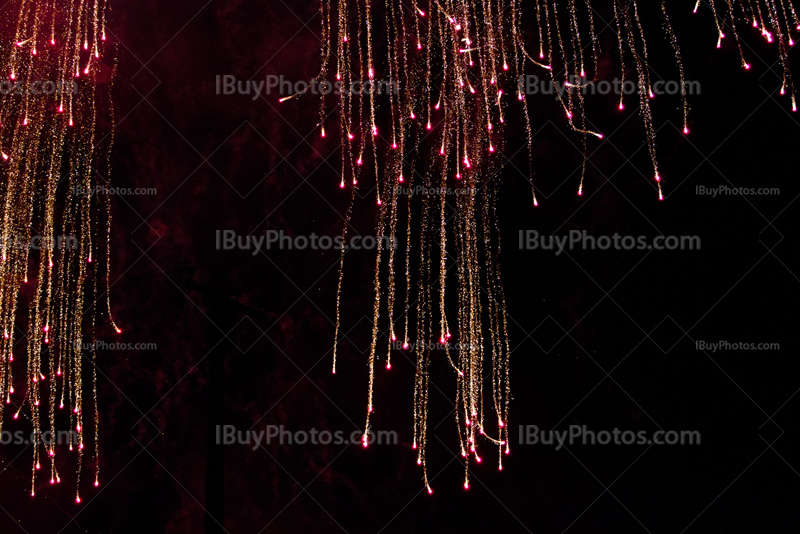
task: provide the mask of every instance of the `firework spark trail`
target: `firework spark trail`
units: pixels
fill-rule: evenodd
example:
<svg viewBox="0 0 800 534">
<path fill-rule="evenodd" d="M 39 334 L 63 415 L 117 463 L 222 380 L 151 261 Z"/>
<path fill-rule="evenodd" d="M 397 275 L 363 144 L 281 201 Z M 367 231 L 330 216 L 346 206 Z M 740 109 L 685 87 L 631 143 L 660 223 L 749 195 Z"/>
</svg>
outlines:
<svg viewBox="0 0 800 534">
<path fill-rule="evenodd" d="M 91 350 L 91 380 L 86 384 L 83 345 L 84 338 L 97 339 L 97 313 L 86 313 L 104 298 L 108 326 L 121 333 L 111 316 L 108 283 L 110 271 L 110 200 L 97 200 L 92 193 L 99 184 L 97 169 L 109 163 L 109 154 L 95 150 L 102 97 L 97 90 L 97 78 L 105 36 L 105 1 L 99 0 L 20 0 L 14 15 L 2 22 L 6 29 L 13 26 L 13 39 L 3 40 L 1 59 L 12 91 L 4 91 L 0 99 L 0 144 L 2 155 L 3 212 L 0 233 L 0 329 L 4 333 L 0 344 L 0 424 L 2 429 L 4 407 L 14 407 L 13 419 L 22 414 L 32 422 L 34 438 L 31 495 L 35 495 L 38 474 L 49 464 L 50 484 L 60 483 L 55 440 L 45 441 L 45 431 L 55 436 L 57 409 L 69 412 L 70 450 L 77 448 L 78 464 L 76 502 L 80 502 L 80 482 L 87 443 L 93 446 L 94 485 L 99 486 L 99 420 L 94 345 Z M 13 370 L 16 321 L 23 308 L 27 308 L 26 369 L 23 389 L 14 388 Z M 29 302 L 20 307 L 20 288 L 29 283 L 29 269 L 36 284 Z M 65 194 L 57 193 L 61 182 L 66 181 Z M 106 285 L 102 295 L 98 285 L 101 277 Z M 90 415 L 92 428 L 85 428 Z"/>
<path fill-rule="evenodd" d="M 355 97 L 344 90 L 340 96 L 340 128 L 344 146 L 339 187 L 345 189 L 350 168 L 354 190 L 364 164 L 374 165 L 376 208 L 376 236 L 393 238 L 405 227 L 405 278 L 396 274 L 403 250 L 377 251 L 374 276 L 373 327 L 368 362 L 368 411 L 363 444 L 367 447 L 374 408 L 376 345 L 386 323 L 389 340 L 386 368 L 391 368 L 398 291 L 405 291 L 402 351 L 412 347 L 416 357 L 413 444 L 426 488 L 432 493 L 427 474 L 428 403 L 429 369 L 445 362 L 457 379 L 455 416 L 461 452 L 466 461 L 464 487 L 469 488 L 469 461 L 481 462 L 479 442 L 499 447 L 500 455 L 509 454 L 510 348 L 499 262 L 500 249 L 496 202 L 506 115 L 514 105 L 524 115 L 531 177 L 534 173 L 531 109 L 522 84 L 528 62 L 547 70 L 570 129 L 581 135 L 585 155 L 591 138 L 603 139 L 603 134 L 591 128 L 582 89 L 597 78 L 602 53 L 590 0 L 584 0 L 582 9 L 576 0 L 535 0 L 538 59 L 527 53 L 520 0 L 439 0 L 385 1 L 381 11 L 366 0 L 339 0 L 333 17 L 333 1 L 322 0 L 322 62 L 320 81 L 325 78 L 336 38 L 336 80 L 369 80 L 370 92 Z M 787 55 L 800 24 L 792 0 L 727 0 L 710 5 L 719 49 L 730 26 L 743 67 L 748 70 L 736 25 L 736 9 L 769 42 L 776 42 L 784 74 L 781 94 L 790 93 L 792 109 L 797 110 Z M 613 0 L 613 23 L 617 33 L 619 66 L 623 88 L 627 79 L 626 64 L 635 72 L 641 114 L 659 199 L 664 200 L 656 147 L 656 129 L 649 101 L 654 98 L 645 29 L 637 1 Z M 689 135 L 689 110 L 681 51 L 663 0 L 659 4 L 662 33 L 670 43 L 680 78 L 683 133 Z M 398 91 L 388 95 L 388 105 L 378 114 L 383 102 L 375 92 L 376 68 L 386 69 L 384 75 Z M 377 61 L 373 27 L 379 20 L 386 33 L 385 60 Z M 419 154 L 421 173 L 409 158 L 428 134 L 436 137 L 428 154 Z M 344 253 L 339 274 L 335 344 L 339 338 Z M 586 163 L 585 156 L 577 194 L 583 195 Z M 484 398 L 484 377 L 490 377 L 491 397 Z M 378 120 L 388 124 L 386 139 L 378 133 Z M 507 91 L 517 91 L 517 102 L 506 103 Z M 413 313 L 416 339 L 412 341 L 409 316 Z M 624 90 L 620 92 L 617 108 L 625 110 Z M 538 205 L 535 183 L 531 180 L 534 207 Z M 419 185 L 423 192 L 412 200 L 412 190 Z M 581 36 L 581 27 L 590 31 L 587 43 Z M 490 419 L 497 422 L 498 432 L 488 429 Z M 586 82 L 588 65 L 594 78 Z M 412 255 L 418 258 L 414 277 Z M 347 218 L 356 207 L 351 201 Z M 330 24 L 338 20 L 336 32 Z M 19 41 L 28 36 L 18 32 Z"/>
</svg>

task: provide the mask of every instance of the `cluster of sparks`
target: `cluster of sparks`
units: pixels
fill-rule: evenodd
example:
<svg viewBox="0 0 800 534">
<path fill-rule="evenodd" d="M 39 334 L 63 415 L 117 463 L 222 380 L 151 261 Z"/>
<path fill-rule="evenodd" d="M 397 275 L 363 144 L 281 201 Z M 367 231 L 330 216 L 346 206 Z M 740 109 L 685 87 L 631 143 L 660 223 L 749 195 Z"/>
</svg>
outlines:
<svg viewBox="0 0 800 534">
<path fill-rule="evenodd" d="M 98 413 L 94 342 L 90 353 L 83 350 L 84 333 L 88 328 L 94 341 L 97 313 L 90 313 L 101 301 L 113 329 L 120 333 L 110 314 L 108 287 L 99 288 L 99 278 L 108 281 L 109 257 L 110 208 L 107 195 L 93 197 L 91 193 L 99 183 L 95 166 L 108 163 L 108 152 L 98 153 L 100 119 L 113 120 L 110 108 L 97 92 L 98 76 L 102 66 L 106 2 L 102 0 L 23 0 L 3 23 L 2 64 L 7 87 L 22 88 L 0 95 L 0 137 L 3 210 L 2 214 L 0 276 L 0 401 L 0 430 L 6 413 L 30 419 L 34 428 L 31 496 L 35 494 L 38 476 L 49 470 L 49 484 L 61 482 L 57 462 L 57 420 L 69 421 L 69 450 L 77 450 L 77 499 L 80 503 L 80 479 L 87 451 L 93 448 L 94 486 L 99 485 Z M 15 386 L 15 348 L 25 346 L 26 364 L 23 376 Z M 27 334 L 15 323 L 27 319 Z M 32 251 L 32 238 L 43 245 Z"/>
<path fill-rule="evenodd" d="M 319 81 L 334 77 L 343 87 L 380 80 L 400 89 L 380 96 L 374 90 L 355 94 L 343 90 L 338 98 L 338 124 L 343 145 L 340 189 L 353 189 L 345 225 L 346 234 L 358 188 L 375 193 L 377 242 L 405 234 L 405 250 L 378 250 L 375 260 L 372 336 L 368 359 L 368 404 L 363 444 L 366 448 L 374 411 L 375 366 L 382 353 L 390 370 L 393 346 L 399 338 L 416 357 L 413 444 L 427 490 L 432 493 L 427 470 L 429 371 L 432 360 L 449 365 L 456 379 L 455 412 L 460 451 L 465 460 L 464 488 L 469 488 L 469 461 L 481 462 L 478 441 L 497 447 L 500 470 L 504 454 L 509 454 L 509 346 L 504 296 L 500 278 L 496 201 L 507 113 L 524 116 L 531 168 L 532 133 L 528 99 L 518 81 L 530 67 L 547 73 L 555 85 L 567 88 L 557 96 L 569 127 L 582 136 L 584 152 L 591 138 L 604 139 L 587 118 L 581 80 L 597 78 L 601 51 L 591 0 L 531 0 L 536 22 L 525 41 L 520 0 L 425 0 L 386 0 L 378 18 L 370 0 L 322 0 L 322 65 Z M 793 112 L 797 103 L 787 58 L 800 24 L 791 0 L 727 0 L 720 9 L 710 0 L 720 48 L 728 30 L 734 37 L 744 69 L 749 69 L 736 27 L 743 19 L 778 47 L 783 73 L 782 94 L 790 94 Z M 664 199 L 656 151 L 656 135 L 651 108 L 653 93 L 645 29 L 640 18 L 640 1 L 611 0 L 618 47 L 608 53 L 618 58 L 623 84 L 629 69 L 633 74 L 659 201 Z M 681 85 L 683 134 L 689 134 L 684 70 L 679 45 L 663 0 L 659 1 L 661 32 L 673 50 Z M 335 374 L 344 259 L 343 248 L 339 274 L 333 366 Z M 376 59 L 376 19 L 386 40 L 380 60 Z M 322 96 L 320 111 L 321 136 L 326 137 L 326 98 Z M 448 292 L 448 277 L 457 279 L 454 297 Z M 619 91 L 618 110 L 625 109 L 624 91 Z M 388 351 L 378 346 L 388 330 Z M 584 171 L 576 192 L 583 195 Z M 403 288 L 405 300 L 402 310 L 397 305 Z M 466 194 L 448 194 L 456 187 Z M 539 204 L 533 187 L 533 206 Z M 425 192 L 414 195 L 415 186 Z"/>
</svg>

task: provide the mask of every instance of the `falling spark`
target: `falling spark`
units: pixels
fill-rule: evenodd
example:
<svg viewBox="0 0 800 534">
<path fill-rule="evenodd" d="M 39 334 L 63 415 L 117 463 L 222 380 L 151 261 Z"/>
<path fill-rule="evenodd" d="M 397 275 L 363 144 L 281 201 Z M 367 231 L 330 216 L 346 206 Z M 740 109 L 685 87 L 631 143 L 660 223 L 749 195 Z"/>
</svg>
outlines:
<svg viewBox="0 0 800 534">
<path fill-rule="evenodd" d="M 99 478 L 99 466 L 97 382 L 94 349 L 89 355 L 81 349 L 85 332 L 98 332 L 112 328 L 120 332 L 111 315 L 108 281 L 110 273 L 110 203 L 76 191 L 109 185 L 96 170 L 108 164 L 109 147 L 97 149 L 98 139 L 106 137 L 99 125 L 114 118 L 108 98 L 100 89 L 97 62 L 114 63 L 114 58 L 102 58 L 103 48 L 96 37 L 104 35 L 106 0 L 22 0 L 16 13 L 16 29 L 4 30 L 3 56 L 11 80 L 22 79 L 72 80 L 76 90 L 44 94 L 8 94 L 0 98 L 0 128 L 4 205 L 0 242 L 4 262 L 0 263 L 0 328 L 4 333 L 0 355 L 0 396 L 10 405 L 15 379 L 24 383 L 13 419 L 18 419 L 21 410 L 39 435 L 56 430 L 55 407 L 69 405 L 68 425 L 82 434 L 71 445 L 77 445 L 77 486 L 79 490 L 82 472 L 91 464 L 96 482 Z M 60 482 L 55 448 L 42 441 L 32 445 L 31 496 L 38 477 L 46 476 L 52 484 Z M 27 372 L 19 377 L 12 376 L 16 326 L 24 320 L 19 311 L 24 306 L 27 323 Z M 53 244 L 32 255 L 29 247 L 8 246 L 18 238 L 31 239 L 31 228 L 37 228 L 41 241 Z M 26 282 L 32 265 L 34 285 L 29 303 L 19 290 Z M 77 247 L 57 245 L 64 235 L 77 240 Z M 72 188 L 57 188 L 65 169 Z M 98 323 L 94 308 L 104 308 L 105 322 Z M 0 404 L 0 427 L 2 431 L 5 404 Z"/>
<path fill-rule="evenodd" d="M 427 471 L 429 364 L 440 357 L 453 369 L 456 386 L 455 420 L 465 468 L 465 489 L 469 488 L 469 460 L 483 461 L 477 450 L 485 444 L 498 447 L 499 457 L 509 454 L 510 352 L 504 294 L 500 276 L 496 181 L 487 178 L 502 169 L 505 148 L 505 115 L 514 112 L 525 118 L 530 173 L 533 177 L 532 130 L 529 103 L 521 83 L 527 67 L 543 69 L 560 90 L 556 96 L 571 130 L 581 137 L 584 154 L 589 152 L 588 143 L 605 136 L 591 128 L 583 89 L 596 80 L 587 80 L 587 70 L 597 78 L 600 47 L 590 1 L 560 0 L 536 1 L 538 59 L 531 56 L 524 45 L 532 36 L 523 23 L 520 1 L 464 0 L 431 0 L 425 12 L 413 0 L 411 9 L 400 0 L 386 0 L 380 24 L 384 55 L 377 60 L 372 2 L 365 0 L 321 0 L 322 40 L 320 80 L 327 79 L 329 63 L 336 61 L 336 76 L 345 86 L 366 76 L 374 81 L 376 64 L 391 84 L 411 89 L 385 96 L 370 92 L 355 96 L 343 91 L 338 96 L 342 139 L 360 128 L 370 128 L 372 135 L 360 136 L 360 148 L 344 142 L 340 188 L 352 172 L 352 184 L 366 180 L 370 191 L 375 191 L 376 239 L 406 234 L 405 257 L 401 251 L 376 252 L 371 345 L 366 358 L 369 370 L 364 446 L 374 417 L 375 366 L 379 359 L 378 342 L 388 335 L 387 370 L 398 338 L 417 360 L 414 384 L 414 446 L 424 485 L 431 494 Z M 617 39 L 618 66 L 623 88 L 631 75 L 639 89 L 639 112 L 660 200 L 664 199 L 656 149 L 656 128 L 651 107 L 654 97 L 646 38 L 639 0 L 610 0 Z M 789 27 L 800 24 L 792 8 L 787 13 L 782 0 L 726 0 L 724 8 L 709 2 L 715 22 L 718 49 L 742 11 L 768 41 L 777 41 L 784 72 L 782 93 L 788 92 L 796 111 L 796 99 L 788 68 L 786 41 L 793 45 Z M 654 7 L 661 10 L 661 31 L 669 41 L 680 78 L 683 135 L 689 135 L 689 111 L 682 55 L 663 0 Z M 422 152 L 425 142 L 428 137 L 431 158 L 423 172 L 417 172 L 410 155 Z M 333 370 L 339 338 L 343 264 L 341 256 Z M 395 312 L 397 288 L 405 289 L 406 308 Z M 452 182 L 475 194 L 446 196 Z M 488 417 L 498 420 L 496 437 L 483 427 Z M 728 39 L 737 43 L 743 67 L 749 71 L 735 30 Z M 378 135 L 377 123 L 389 127 L 388 142 Z M 583 197 L 586 157 L 576 193 Z M 621 96 L 614 102 L 622 112 L 632 103 Z M 504 91 L 516 91 L 516 102 L 503 101 Z M 753 12 L 753 4 L 770 14 L 767 18 Z M 433 193 L 411 193 L 417 185 Z M 405 283 L 397 272 L 405 263 Z M 539 205 L 532 181 L 533 207 Z M 449 342 L 451 332 L 457 341 L 455 348 Z M 431 123 L 438 121 L 434 139 Z"/>
</svg>

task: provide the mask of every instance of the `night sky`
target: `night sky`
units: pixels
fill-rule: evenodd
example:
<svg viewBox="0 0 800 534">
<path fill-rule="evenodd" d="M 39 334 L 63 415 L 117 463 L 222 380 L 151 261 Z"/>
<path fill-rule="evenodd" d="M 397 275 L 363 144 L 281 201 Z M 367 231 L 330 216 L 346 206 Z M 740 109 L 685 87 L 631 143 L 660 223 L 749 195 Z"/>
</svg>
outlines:
<svg viewBox="0 0 800 534">
<path fill-rule="evenodd" d="M 391 372 L 377 366 L 374 430 L 396 431 L 398 443 L 364 449 L 359 445 L 231 445 L 224 448 L 224 530 L 231 534 L 264 532 L 443 533 L 796 532 L 800 490 L 798 318 L 800 263 L 797 246 L 799 116 L 778 92 L 781 83 L 776 51 L 754 31 L 743 30 L 743 48 L 753 68 L 744 72 L 731 39 L 718 52 L 712 14 L 707 7 L 692 17 L 693 0 L 669 1 L 689 80 L 700 81 L 702 92 L 691 97 L 690 136 L 683 136 L 679 97 L 659 96 L 654 101 L 660 165 L 666 199 L 659 203 L 635 98 L 620 112 L 613 96 L 589 96 L 589 117 L 607 137 L 590 140 L 584 195 L 576 196 L 583 152 L 552 96 L 531 95 L 534 167 L 540 207 L 532 208 L 523 125 L 518 113 L 510 114 L 499 207 L 503 243 L 502 266 L 512 349 L 511 453 L 498 473 L 495 448 L 486 447 L 466 492 L 452 412 L 456 383 L 441 353 L 432 362 L 428 466 L 435 494 L 427 496 L 411 445 L 414 355 L 395 352 Z M 74 504 L 75 473 L 64 468 L 60 487 L 42 487 L 30 498 L 30 450 L 12 445 L 0 447 L 0 533 L 197 533 L 205 530 L 206 469 L 211 355 L 224 357 L 224 423 L 243 431 L 281 424 L 289 431 L 361 431 L 366 408 L 374 254 L 355 250 L 346 257 L 338 374 L 331 374 L 339 252 L 314 250 L 224 251 L 214 245 L 218 229 L 257 235 L 272 229 L 294 235 L 339 235 L 350 196 L 338 189 L 341 157 L 335 115 L 326 138 L 319 136 L 317 99 L 307 96 L 278 104 L 278 96 L 217 95 L 216 76 L 261 80 L 270 75 L 309 81 L 319 70 L 319 15 L 317 2 L 147 1 L 110 3 L 108 45 L 117 47 L 118 71 L 113 90 L 116 121 L 111 180 L 116 188 L 155 188 L 156 194 L 113 195 L 112 305 L 123 334 L 111 341 L 155 344 L 156 350 L 105 350 L 98 357 L 101 416 L 101 487 L 83 480 L 81 505 Z M 596 235 L 693 235 L 701 238 L 701 250 L 520 251 L 520 230 L 559 235 L 578 229 Z M 703 437 L 699 445 L 520 445 L 520 425 L 559 430 L 585 424 L 589 430 L 697 430 Z M 659 79 L 678 79 L 669 46 L 662 37 L 656 11 L 645 16 L 652 65 Z M 374 234 L 375 198 L 357 201 L 352 224 L 364 235 Z M 600 75 L 611 80 L 618 72 L 614 28 L 600 32 L 605 57 Z M 773 195 L 699 195 L 698 185 L 780 189 Z M 697 342 L 779 343 L 773 350 L 697 350 Z M 28 429 L 22 420 L 3 429 Z"/>
</svg>

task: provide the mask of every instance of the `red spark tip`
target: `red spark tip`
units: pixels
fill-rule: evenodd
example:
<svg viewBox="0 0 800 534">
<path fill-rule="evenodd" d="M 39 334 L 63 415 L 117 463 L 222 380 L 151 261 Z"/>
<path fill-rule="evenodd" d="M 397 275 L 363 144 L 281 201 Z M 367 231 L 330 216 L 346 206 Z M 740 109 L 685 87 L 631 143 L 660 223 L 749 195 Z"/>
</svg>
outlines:
<svg viewBox="0 0 800 534">
<path fill-rule="evenodd" d="M 76 503 L 80 503 L 81 501 L 80 497 L 78 495 L 76 498 Z"/>
<path fill-rule="evenodd" d="M 387 370 L 391 370 L 391 364 L 389 363 L 387 363 L 386 368 Z"/>
<path fill-rule="evenodd" d="M 684 135 L 688 135 L 689 134 L 689 130 L 688 128 L 684 128 L 683 131 Z"/>
<path fill-rule="evenodd" d="M 750 70 L 751 66 L 750 64 L 746 63 L 745 63 L 744 67 L 746 70 Z"/>
<path fill-rule="evenodd" d="M 469 488 L 469 484 L 470 483 L 466 482 L 464 484 L 464 489 L 468 490 Z"/>
<path fill-rule="evenodd" d="M 427 488 L 428 494 L 432 494 L 433 492 L 432 488 L 428 488 L 428 490 Z"/>
</svg>

